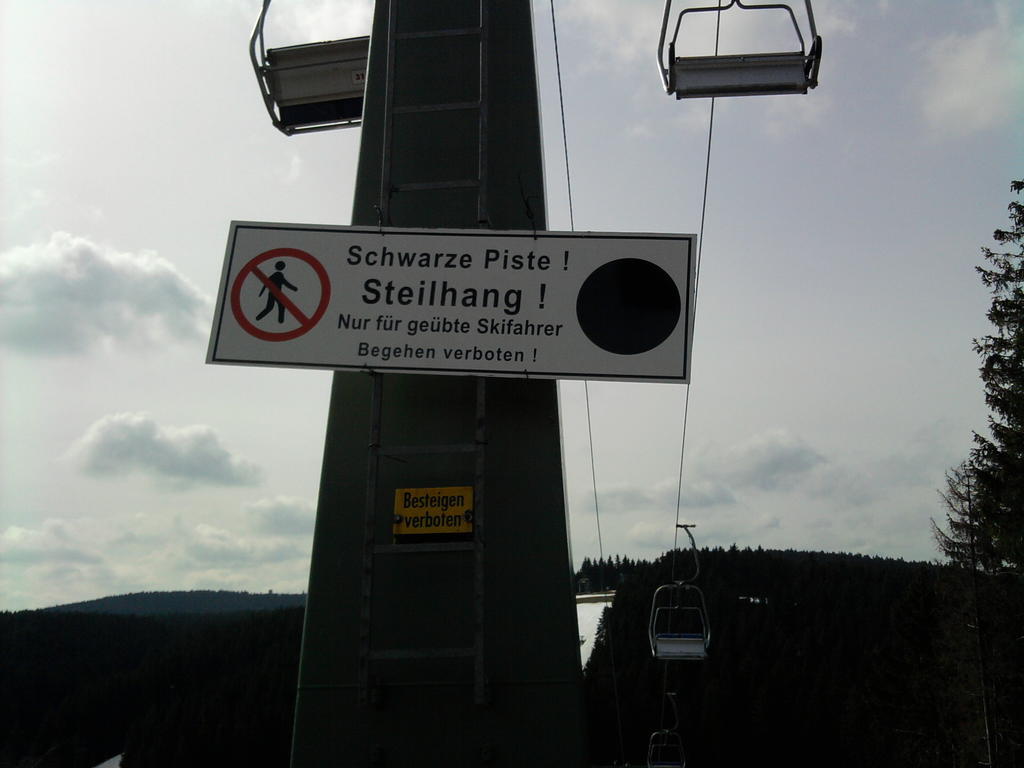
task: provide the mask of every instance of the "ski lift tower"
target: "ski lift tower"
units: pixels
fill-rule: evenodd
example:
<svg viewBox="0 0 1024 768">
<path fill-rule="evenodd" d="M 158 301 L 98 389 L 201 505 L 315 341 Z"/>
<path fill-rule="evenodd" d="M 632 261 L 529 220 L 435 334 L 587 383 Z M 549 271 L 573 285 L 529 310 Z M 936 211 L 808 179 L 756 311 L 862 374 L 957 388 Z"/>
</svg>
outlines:
<svg viewBox="0 0 1024 768">
<path fill-rule="evenodd" d="M 296 706 L 291 768 L 334 766 L 585 766 L 586 760 L 581 666 L 566 527 L 556 385 L 552 380 L 368 373 L 334 373 L 315 530 Z M 352 224 L 376 227 L 544 229 L 546 223 L 530 0 L 377 0 L 370 40 Z M 269 112 L 283 132 L 356 124 L 352 89 L 324 88 L 295 102 L 273 104 L 275 89 L 289 85 L 283 74 L 264 69 L 253 55 Z M 405 493 L 472 499 L 458 510 L 467 525 L 449 536 L 399 536 L 395 528 L 396 498 Z M 332 66 L 358 80 L 348 44 L 269 56 L 267 66 L 287 67 L 288 79 L 309 62 L 319 75 Z M 326 103 L 326 113 L 308 105 L 318 99 Z"/>
</svg>

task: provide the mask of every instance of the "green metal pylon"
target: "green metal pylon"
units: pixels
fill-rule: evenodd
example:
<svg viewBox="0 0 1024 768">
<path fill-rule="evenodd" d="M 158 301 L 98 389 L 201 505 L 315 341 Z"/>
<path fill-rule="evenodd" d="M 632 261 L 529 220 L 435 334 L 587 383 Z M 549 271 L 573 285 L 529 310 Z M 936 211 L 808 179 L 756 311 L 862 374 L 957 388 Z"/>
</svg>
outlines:
<svg viewBox="0 0 1024 768">
<path fill-rule="evenodd" d="M 555 381 L 515 379 L 338 373 L 334 376 L 307 603 L 292 755 L 292 768 L 377 765 L 408 766 L 586 766 L 582 681 L 568 544 Z M 378 0 L 374 20 L 353 224 L 405 227 L 489 227 L 495 229 L 543 229 L 545 225 L 541 147 L 529 0 Z M 475 541 L 395 545 L 391 534 L 395 489 L 476 485 Z"/>
</svg>

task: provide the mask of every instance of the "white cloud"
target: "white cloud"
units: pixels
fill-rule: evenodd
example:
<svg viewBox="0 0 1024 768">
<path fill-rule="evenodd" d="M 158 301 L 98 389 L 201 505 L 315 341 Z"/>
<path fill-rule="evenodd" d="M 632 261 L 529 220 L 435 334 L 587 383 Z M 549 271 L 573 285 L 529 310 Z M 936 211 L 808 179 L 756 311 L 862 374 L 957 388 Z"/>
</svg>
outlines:
<svg viewBox="0 0 1024 768">
<path fill-rule="evenodd" d="M 265 564 L 297 559 L 308 556 L 306 549 L 293 544 L 274 541 L 237 537 L 228 531 L 205 523 L 200 523 L 193 528 L 185 545 L 185 555 L 196 564 L 221 570 L 239 566 Z"/>
<path fill-rule="evenodd" d="M 126 474 L 140 472 L 179 489 L 197 485 L 254 485 L 260 481 L 261 471 L 256 465 L 232 454 L 222 446 L 219 436 L 210 426 L 194 425 L 179 428 L 161 426 L 145 413 L 119 413 L 105 416 L 90 426 L 84 435 L 76 443 L 72 450 L 86 473 L 97 476 Z"/>
<path fill-rule="evenodd" d="M 278 47 L 284 45 L 301 44 L 332 39 L 370 35 L 374 7 L 373 0 L 349 0 L 345 3 L 334 0 L 306 0 L 301 2 L 274 4 L 269 10 L 265 24 L 266 47 Z"/>
<path fill-rule="evenodd" d="M 375 0 L 291 0 L 286 3 L 274 3 L 269 10 L 265 24 L 266 47 L 273 47 L 365 35 L 369 35 Z M 233 14 L 249 22 L 249 30 L 259 16 L 261 0 L 190 0 L 200 14 L 209 14 L 230 9 Z"/>
<path fill-rule="evenodd" d="M 149 252 L 123 253 L 59 231 L 48 242 L 11 249 L 0 254 L 0 342 L 26 353 L 55 354 L 83 352 L 99 344 L 121 341 L 140 346 L 156 346 L 179 340 L 192 341 L 203 337 L 210 300 L 176 270 L 171 263 Z"/>
<path fill-rule="evenodd" d="M 675 522 L 699 522 L 701 529 L 699 542 L 703 545 L 726 544 L 736 541 L 757 542 L 752 536 L 762 536 L 769 540 L 788 535 L 782 529 L 801 524 L 779 513 L 792 498 L 792 493 L 816 489 L 814 481 L 828 464 L 823 456 L 806 442 L 783 429 L 773 429 L 723 448 L 709 448 L 684 465 L 682 488 L 678 488 L 678 478 L 669 478 L 651 485 L 624 484 L 601 489 L 599 493 L 601 525 L 607 540 L 625 542 L 628 550 L 650 557 L 671 547 L 676 533 Z M 574 546 L 591 555 L 597 543 L 591 499 L 578 496 L 572 501 Z"/>
<path fill-rule="evenodd" d="M 884 496 L 884 489 L 866 471 L 842 466 L 829 466 L 820 468 L 808 482 L 807 491 L 812 498 L 826 499 L 844 508 L 861 508 L 877 501 Z"/>
<path fill-rule="evenodd" d="M 634 62 L 649 57 L 653 60 L 656 48 L 662 15 L 659 4 L 653 2 L 639 3 L 634 0 L 569 0 L 561 10 L 556 7 L 556 20 L 579 24 L 584 28 L 582 33 L 593 42 L 593 58 L 587 64 L 597 68 L 614 67 L 621 63 Z"/>
<path fill-rule="evenodd" d="M 62 159 L 59 155 L 51 151 L 43 151 L 37 148 L 22 155 L 15 156 L 11 155 L 4 156 L 2 162 L 6 169 L 13 170 L 33 170 L 42 168 L 53 167 Z"/>
<path fill-rule="evenodd" d="M 927 506 L 935 496 L 942 470 L 951 464 L 949 445 L 955 436 L 955 425 L 941 420 L 918 430 L 880 459 L 849 455 L 826 455 L 816 447 L 785 429 L 771 429 L 725 446 L 711 446 L 695 452 L 685 465 L 678 519 L 699 524 L 696 534 L 700 546 L 726 545 L 737 541 L 741 546 L 805 547 L 807 539 L 826 549 L 919 555 L 931 549 L 921 542 L 929 514 Z M 676 480 L 672 478 L 649 486 L 624 484 L 600 490 L 601 527 L 605 549 L 650 557 L 672 546 L 676 509 Z M 598 544 L 591 499 L 587 495 L 574 497 L 572 529 L 577 556 L 593 555 Z M 925 498 L 925 510 L 919 510 L 914 499 Z"/>
<path fill-rule="evenodd" d="M 717 478 L 728 487 L 743 488 L 753 488 L 766 491 L 782 490 L 790 488 L 817 466 L 826 462 L 825 458 L 810 445 L 783 429 L 775 429 L 752 437 L 717 454 L 703 457 L 702 464 L 709 475 Z"/>
<path fill-rule="evenodd" d="M 832 39 L 848 37 L 852 37 L 859 31 L 859 26 L 856 20 L 856 14 L 862 13 L 865 5 L 864 0 L 842 0 L 838 2 L 831 2 L 825 5 L 815 4 L 814 8 L 816 25 L 819 33 L 824 38 Z M 880 0 L 877 5 L 880 12 L 883 16 L 888 13 L 889 5 L 888 0 Z"/>
<path fill-rule="evenodd" d="M 1024 28 L 1019 24 L 1014 24 L 1006 4 L 999 4 L 992 26 L 967 33 L 948 35 L 928 43 L 923 50 L 922 75 L 920 79 L 921 107 L 926 123 L 939 134 L 953 136 L 969 135 L 1003 124 L 1012 119 L 1024 93 Z"/>
<path fill-rule="evenodd" d="M 690 481 L 684 481 L 681 489 L 679 502 L 681 507 L 690 509 L 710 507 L 735 503 L 735 496 L 728 487 L 712 479 L 703 478 Z"/>
<path fill-rule="evenodd" d="M 659 522 L 641 521 L 630 526 L 626 533 L 626 541 L 633 546 L 652 551 L 665 551 L 671 549 L 673 541 L 672 531 L 671 527 Z"/>
<path fill-rule="evenodd" d="M 763 127 L 766 134 L 777 140 L 783 140 L 790 136 L 797 130 L 822 124 L 832 107 L 833 99 L 827 89 L 820 88 L 808 93 L 814 94 L 805 98 L 779 98 L 766 100 L 763 118 Z"/>
<path fill-rule="evenodd" d="M 9 211 L 3 219 L 8 222 L 14 222 L 37 210 L 46 208 L 52 204 L 52 195 L 44 189 L 32 188 L 23 192 L 20 197 L 11 202 Z"/>
<path fill-rule="evenodd" d="M 704 478 L 690 480 L 684 479 L 681 490 L 678 485 L 678 480 L 673 478 L 650 486 L 621 485 L 599 491 L 600 509 L 611 514 L 626 514 L 659 510 L 674 510 L 678 499 L 680 507 L 692 509 L 712 507 L 734 503 L 735 499 L 730 490 L 715 480 Z"/>
<path fill-rule="evenodd" d="M 289 156 L 288 167 L 285 173 L 283 182 L 287 185 L 293 184 L 301 178 L 303 168 L 302 157 L 299 153 L 294 152 Z"/>
<path fill-rule="evenodd" d="M 30 565 L 41 563 L 72 565 L 93 565 L 102 563 L 103 559 L 98 553 L 77 544 L 68 530 L 66 522 L 59 520 L 47 520 L 40 529 L 32 529 L 16 526 L 10 526 L 0 533 L 0 559 L 9 564 Z"/>
<path fill-rule="evenodd" d="M 701 102 L 691 101 L 678 103 L 672 116 L 666 120 L 656 121 L 644 119 L 641 112 L 636 121 L 629 124 L 626 128 L 626 135 L 640 141 L 660 140 L 665 134 L 676 136 L 689 135 L 706 141 L 709 124 L 709 109 L 706 102 Z"/>
<path fill-rule="evenodd" d="M 47 519 L 36 528 L 9 526 L 0 532 L 0 591 L 5 609 L 17 609 L 51 605 L 76 599 L 84 585 L 87 590 L 93 590 L 88 596 L 93 597 L 106 591 L 115 581 L 104 551 L 89 540 L 75 520 Z"/>
<path fill-rule="evenodd" d="M 869 461 L 839 463 L 831 462 L 816 468 L 802 488 L 813 498 L 827 499 L 838 508 L 860 509 L 878 501 L 889 501 L 906 489 L 936 489 L 941 486 L 944 471 L 955 464 L 971 445 L 959 431 L 956 425 L 945 419 L 938 419 L 919 428 L 902 444 L 893 445 L 891 451 Z"/>
<path fill-rule="evenodd" d="M 228 528 L 177 516 L 138 514 L 113 520 L 107 512 L 101 516 L 69 519 L 50 518 L 33 526 L 10 526 L 0 531 L 0 603 L 4 609 L 33 608 L 149 589 L 242 589 L 262 592 L 269 588 L 282 592 L 302 592 L 308 579 L 309 545 L 292 539 L 259 535 L 237 535 Z M 189 507 L 191 516 L 216 514 L 212 511 Z"/>
<path fill-rule="evenodd" d="M 313 503 L 305 499 L 282 496 L 264 499 L 242 505 L 244 511 L 255 520 L 256 529 L 263 533 L 286 536 L 295 535 L 307 536 L 312 535 L 315 519 L 315 509 Z"/>
</svg>

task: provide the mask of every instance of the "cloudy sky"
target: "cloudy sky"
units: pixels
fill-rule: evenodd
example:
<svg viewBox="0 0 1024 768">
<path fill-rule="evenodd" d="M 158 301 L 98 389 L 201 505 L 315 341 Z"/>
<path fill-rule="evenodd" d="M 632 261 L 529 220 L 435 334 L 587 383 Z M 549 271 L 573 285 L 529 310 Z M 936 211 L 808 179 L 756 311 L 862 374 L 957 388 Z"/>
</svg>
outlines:
<svg viewBox="0 0 1024 768">
<path fill-rule="evenodd" d="M 212 588 L 301 591 L 305 588 L 330 382 L 330 373 L 204 365 L 205 348 L 230 219 L 346 225 L 350 214 L 359 129 L 285 138 L 267 120 L 245 52 L 258 0 L 4 0 L 0 16 L 0 609 L 29 608 L 138 590 Z M 1010 179 L 1021 177 L 1024 80 L 1024 7 L 1011 0 L 816 0 L 816 18 L 825 42 L 820 87 L 807 95 L 719 100 L 716 107 L 680 503 L 701 544 L 818 549 L 932 559 L 929 518 L 942 515 L 937 494 L 945 470 L 963 458 L 987 417 L 970 340 L 986 332 L 987 296 L 973 270 L 994 229 L 1005 225 Z M 654 62 L 662 8 L 657 0 L 556 0 L 576 230 L 686 232 L 699 230 L 710 103 L 664 96 Z M 672 385 L 590 382 L 588 391 L 604 552 L 653 557 L 672 544 L 686 388 Z M 560 384 L 574 557 L 598 554 L 584 383 Z M 271 46 L 364 34 L 372 11 L 367 0 L 276 0 L 267 32 Z M 534 2 L 544 123 L 550 229 L 570 229 L 548 0 Z M 742 51 L 786 30 L 756 28 L 745 18 L 723 28 L 723 50 Z M 687 45 L 710 46 L 707 30 L 693 29 Z"/>
</svg>

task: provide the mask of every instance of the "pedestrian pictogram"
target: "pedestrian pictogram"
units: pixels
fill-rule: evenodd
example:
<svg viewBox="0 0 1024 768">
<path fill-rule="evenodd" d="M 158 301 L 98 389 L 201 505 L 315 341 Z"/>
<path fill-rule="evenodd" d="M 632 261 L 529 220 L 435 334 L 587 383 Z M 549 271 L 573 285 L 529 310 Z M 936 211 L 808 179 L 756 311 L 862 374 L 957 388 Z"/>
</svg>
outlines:
<svg viewBox="0 0 1024 768">
<path fill-rule="evenodd" d="M 299 337 L 313 328 L 325 313 L 330 301 L 330 283 L 327 272 L 320 262 L 307 252 L 293 248 L 276 248 L 260 254 L 248 262 L 239 272 L 232 285 L 231 298 L 232 311 L 240 326 L 251 335 L 265 341 L 285 341 Z M 258 299 L 265 297 L 265 306 L 250 319 L 244 307 L 251 303 L 250 291 Z M 313 271 L 305 270 L 308 279 L 300 280 L 295 268 L 303 264 Z M 285 325 L 287 320 L 287 329 L 276 330 L 275 326 Z M 311 313 L 307 309 L 315 303 L 315 308 Z"/>
<path fill-rule="evenodd" d="M 283 261 L 277 261 L 274 266 L 275 272 L 269 277 L 269 281 L 262 286 L 259 296 L 267 293 L 267 305 L 256 317 L 257 322 L 267 315 L 276 305 L 278 309 L 278 323 L 283 325 L 285 314 L 285 304 L 276 297 L 285 288 L 295 291 L 299 290 L 284 277 L 283 271 L 287 263 Z M 277 292 L 272 290 L 267 292 L 267 288 L 272 284 L 278 288 Z"/>
</svg>

